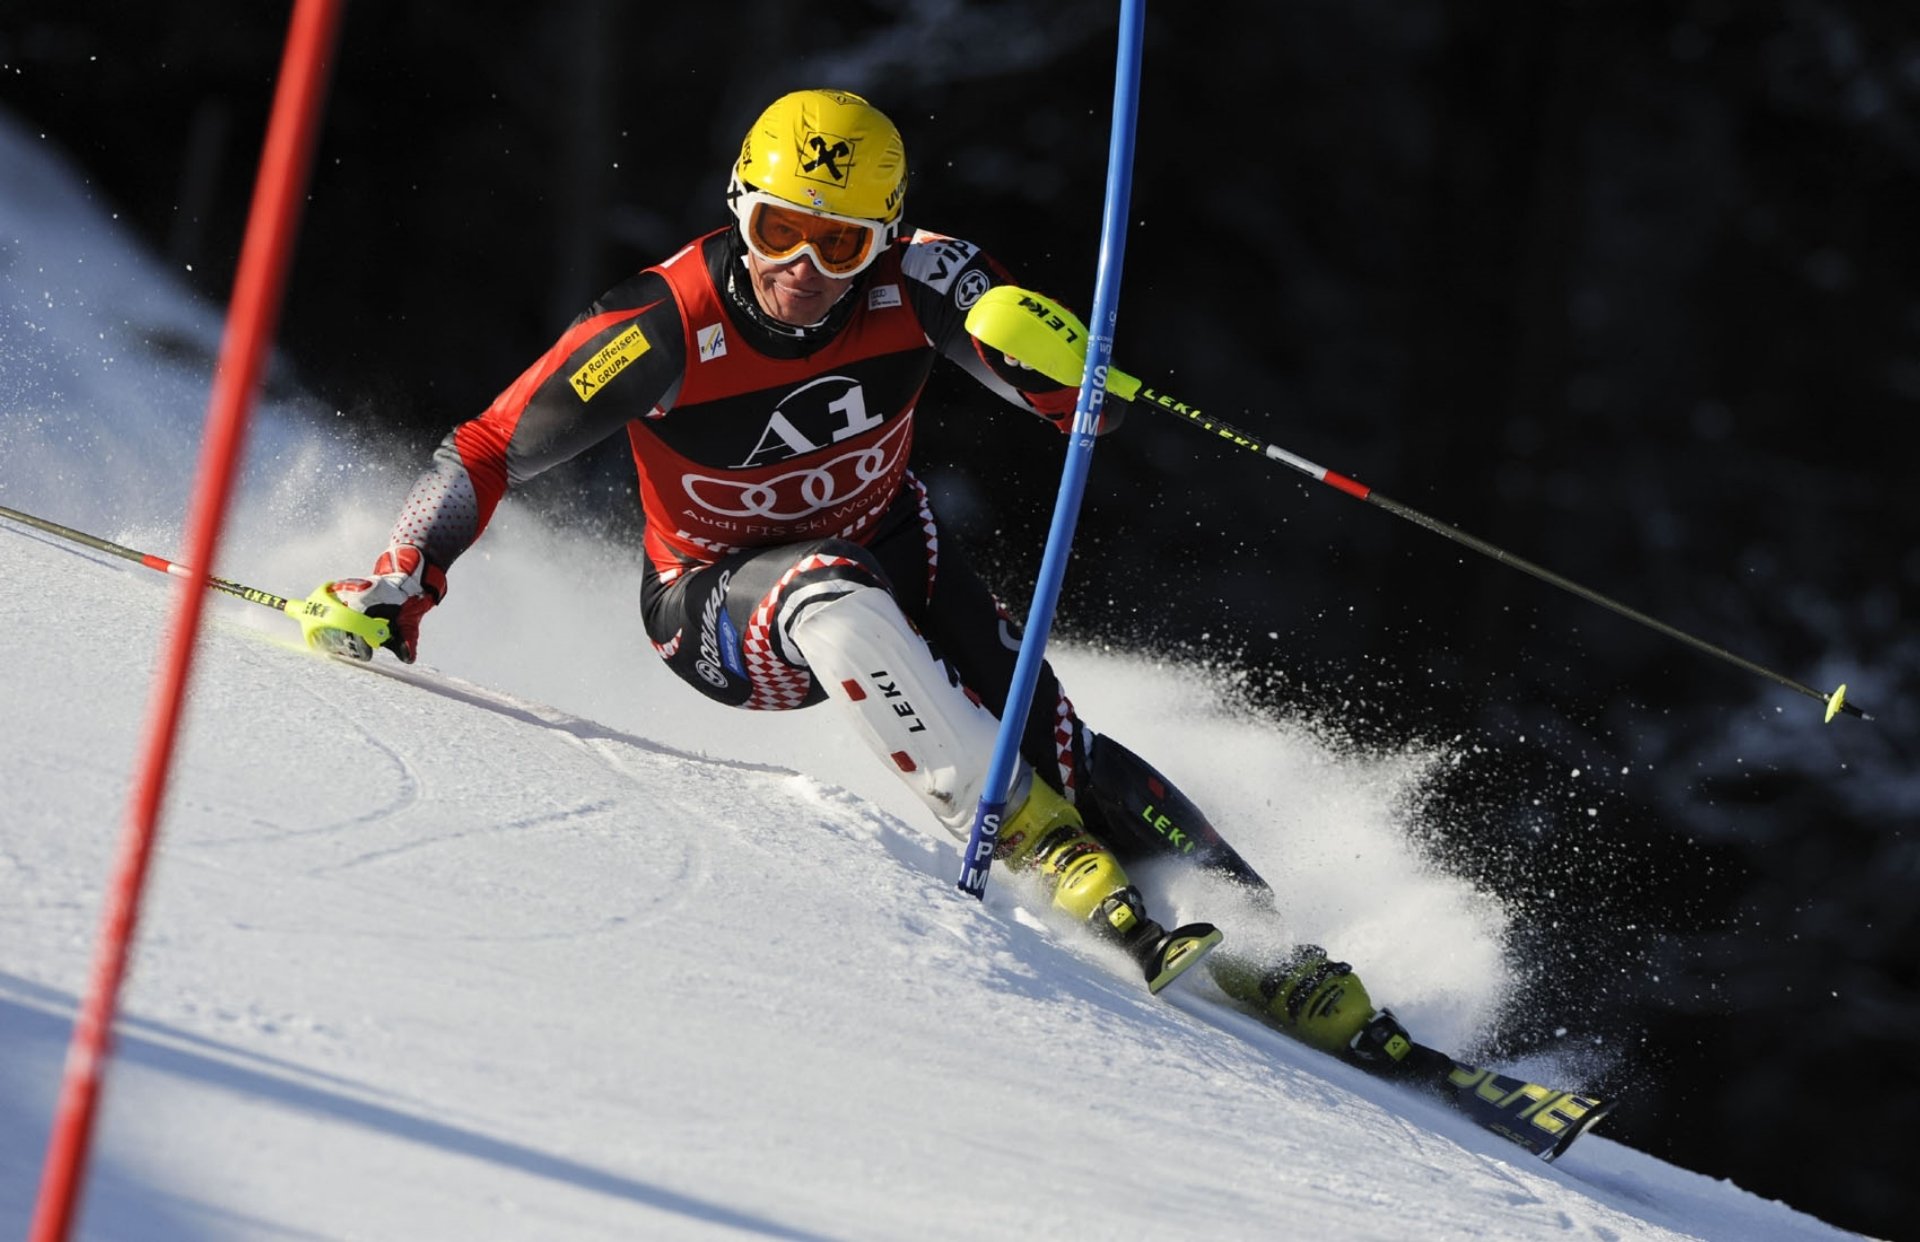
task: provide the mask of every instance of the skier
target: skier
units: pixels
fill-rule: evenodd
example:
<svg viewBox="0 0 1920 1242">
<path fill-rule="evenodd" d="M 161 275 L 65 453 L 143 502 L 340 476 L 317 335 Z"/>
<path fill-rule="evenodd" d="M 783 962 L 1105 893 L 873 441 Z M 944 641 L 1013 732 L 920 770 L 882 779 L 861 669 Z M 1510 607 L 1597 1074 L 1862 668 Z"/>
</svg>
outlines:
<svg viewBox="0 0 1920 1242">
<path fill-rule="evenodd" d="M 1018 626 L 943 535 L 925 489 L 908 466 L 916 404 L 935 360 L 944 356 L 1004 401 L 1069 429 L 1077 394 L 978 342 L 965 331 L 966 310 L 1009 273 L 972 242 L 902 227 L 908 164 L 896 126 L 860 96 L 808 89 L 778 98 L 747 131 L 725 195 L 732 221 L 611 289 L 480 415 L 452 430 L 410 492 L 370 576 L 330 583 L 341 603 L 392 623 L 387 647 L 404 663 L 414 661 L 422 616 L 446 598 L 449 568 L 478 538 L 508 488 L 624 430 L 633 450 L 645 518 L 642 614 L 654 650 L 691 687 L 724 704 L 771 711 L 839 702 L 883 763 L 908 783 L 949 832 L 967 838 L 1017 658 Z M 1129 748 L 1088 728 L 1043 665 L 997 852 L 1002 865 L 1040 879 L 1058 910 L 1132 951 L 1155 990 L 1204 956 L 1221 988 L 1290 1036 L 1383 1073 L 1413 1072 L 1423 1053 L 1388 1011 L 1376 1008 L 1353 971 L 1315 946 L 1296 946 L 1268 961 L 1227 947 L 1206 955 L 1221 935 L 1206 923 L 1164 930 L 1127 874 L 1129 864 L 1173 855 L 1232 878 L 1270 902 L 1270 890 L 1184 795 Z M 329 630 L 334 650 L 365 661 L 373 655 L 362 638 Z"/>
</svg>

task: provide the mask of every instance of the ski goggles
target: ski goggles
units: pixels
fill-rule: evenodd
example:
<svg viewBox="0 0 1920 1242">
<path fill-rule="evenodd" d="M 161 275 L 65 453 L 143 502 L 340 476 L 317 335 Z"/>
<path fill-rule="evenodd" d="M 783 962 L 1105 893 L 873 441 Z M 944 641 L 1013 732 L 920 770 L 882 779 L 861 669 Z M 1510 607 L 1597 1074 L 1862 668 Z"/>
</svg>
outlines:
<svg viewBox="0 0 1920 1242">
<path fill-rule="evenodd" d="M 796 260 L 804 253 L 825 273 L 838 278 L 849 278 L 868 267 L 884 249 L 897 227 L 893 223 L 814 213 L 761 191 L 743 194 L 735 204 L 743 238 L 754 255 L 766 263 L 785 264 Z"/>
</svg>

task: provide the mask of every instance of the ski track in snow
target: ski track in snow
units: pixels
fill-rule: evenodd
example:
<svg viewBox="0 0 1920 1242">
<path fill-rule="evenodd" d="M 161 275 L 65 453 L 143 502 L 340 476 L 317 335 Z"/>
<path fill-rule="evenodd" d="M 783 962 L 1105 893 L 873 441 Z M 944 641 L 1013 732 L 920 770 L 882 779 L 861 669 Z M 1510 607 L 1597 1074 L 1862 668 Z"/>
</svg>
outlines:
<svg viewBox="0 0 1920 1242">
<path fill-rule="evenodd" d="M 983 904 L 954 893 L 959 851 L 826 708 L 765 718 L 715 707 L 669 678 L 639 635 L 632 555 L 548 527 L 510 502 L 425 627 L 424 668 L 352 667 L 300 651 L 283 616 L 214 598 L 115 1040 L 80 1237 L 145 1242 L 307 1239 L 1375 1239 L 1830 1239 L 1842 1231 L 1595 1135 L 1549 1166 L 1425 1100 L 1285 1041 L 1190 980 L 1155 1000 L 1120 955 L 1056 924 L 1017 878 L 997 873 Z M 0 1237 L 21 1236 L 32 1208 L 65 1046 L 85 979 L 174 585 L 162 576 L 11 528 L 1 530 L 0 717 Z M 1510 979 L 1499 903 L 1427 864 L 1406 819 L 1431 756 L 1344 754 L 1295 724 L 1235 718 L 1194 670 L 1136 658 L 1062 650 L 1056 658 L 1078 706 L 1190 789 L 1255 865 L 1289 891 L 1285 933 L 1331 945 L 1430 1042 L 1460 1047 L 1496 1017 Z M 0 502 L 173 556 L 201 411 L 217 316 L 186 297 L 90 203 L 74 178 L 0 117 L 0 240 L 29 239 L 30 263 L 0 267 Z M 282 593 L 357 569 L 381 540 L 413 464 L 370 461 L 288 407 L 263 411 L 219 572 Z M 1217 888 L 1174 879 L 1170 905 L 1243 934 Z"/>
<path fill-rule="evenodd" d="M 884 807 L 884 773 L 845 784 L 723 750 L 719 737 L 681 729 L 672 685 L 644 710 L 674 744 L 430 670 L 373 671 L 306 654 L 225 603 L 214 609 L 122 1029 L 89 1202 L 88 1236 L 153 1238 L 1094 1237 L 1252 1238 L 1299 1232 L 1346 1238 L 1826 1238 L 1838 1231 L 1590 1135 L 1557 1166 L 1536 1161 L 1443 1109 L 1282 1041 L 1195 982 L 1152 1000 L 1117 955 L 1055 925 L 1015 878 L 999 874 L 983 905 L 956 896 L 957 846 Z M 133 753 L 151 650 L 161 639 L 171 583 L 5 532 L 0 575 L 50 585 L 64 607 L 16 617 L 23 655 L 10 663 L 6 752 L 20 815 L 0 835 L 0 1028 L 11 1137 L 0 1141 L 0 1223 L 24 1220 L 126 779 L 104 755 Z M 1198 730 L 1209 748 L 1239 728 L 1241 753 L 1305 744 L 1244 722 Z M 1139 1156 L 1107 1150 L 1108 1135 L 1148 1135 L 1178 1173 L 1142 1176 Z M 63 692 L 75 661 L 92 670 L 83 711 Z M 961 1175 L 995 1188 L 965 1211 Z"/>
</svg>

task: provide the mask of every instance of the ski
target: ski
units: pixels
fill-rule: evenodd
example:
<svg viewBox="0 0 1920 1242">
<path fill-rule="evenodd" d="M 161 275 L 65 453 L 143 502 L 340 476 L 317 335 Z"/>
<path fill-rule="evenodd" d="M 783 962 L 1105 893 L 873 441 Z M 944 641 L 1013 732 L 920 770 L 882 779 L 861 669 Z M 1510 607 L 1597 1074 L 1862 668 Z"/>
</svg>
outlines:
<svg viewBox="0 0 1920 1242">
<path fill-rule="evenodd" d="M 1548 1161 L 1555 1160 L 1611 1110 L 1615 1101 L 1589 1094 L 1558 1089 L 1457 1061 L 1444 1052 L 1415 1042 L 1388 1009 L 1378 1011 L 1349 1047 L 1351 1062 L 1388 1080 L 1410 1083 L 1431 1092 L 1487 1130 L 1517 1144 Z"/>
<path fill-rule="evenodd" d="M 1583 1093 L 1557 1089 L 1448 1059 L 1453 1068 L 1433 1084 L 1450 1104 L 1487 1130 L 1508 1139 L 1547 1161 L 1555 1160 L 1609 1113 L 1615 1101 Z"/>
<path fill-rule="evenodd" d="M 1441 1051 L 1408 1041 L 1405 1054 L 1395 1062 L 1361 1061 L 1362 1066 L 1395 1080 L 1410 1082 L 1434 1094 L 1485 1129 L 1515 1143 L 1549 1162 L 1565 1153 L 1577 1139 L 1605 1117 L 1616 1102 L 1610 1099 L 1548 1086 L 1457 1061 Z"/>
</svg>

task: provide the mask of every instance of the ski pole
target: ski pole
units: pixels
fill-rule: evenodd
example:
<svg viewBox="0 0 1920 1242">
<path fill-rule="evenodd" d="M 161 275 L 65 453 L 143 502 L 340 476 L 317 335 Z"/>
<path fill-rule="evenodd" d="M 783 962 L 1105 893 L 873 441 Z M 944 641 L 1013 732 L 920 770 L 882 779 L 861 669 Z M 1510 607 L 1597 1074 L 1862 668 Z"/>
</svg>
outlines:
<svg viewBox="0 0 1920 1242">
<path fill-rule="evenodd" d="M 1873 718 L 1846 699 L 1846 684 L 1827 694 L 1683 631 L 1386 496 L 1357 481 L 1319 465 L 1147 385 L 1117 368 L 1109 368 L 1107 390 L 1120 398 L 1167 411 L 1237 447 L 1277 461 L 1357 499 L 1370 503 L 1457 543 L 1729 663 L 1825 704 L 1828 723 L 1841 712 L 1867 720 Z M 985 293 L 969 312 L 966 327 L 975 338 L 1062 383 L 1078 382 L 1084 358 L 1086 330 L 1071 313 L 1043 296 L 1010 286 L 998 286 Z"/>
<path fill-rule="evenodd" d="M 293 600 L 239 583 L 208 575 L 202 579 L 207 587 L 289 615 L 301 626 L 303 638 L 310 647 L 316 645 L 315 634 L 324 629 L 344 630 L 362 637 L 372 648 L 384 644 L 390 635 L 388 622 L 356 611 L 334 599 L 324 584 L 303 600 Z M 177 577 L 191 579 L 201 576 L 190 569 L 155 555 L 138 551 L 12 508 L 0 506 L 0 517 L 86 547 Z"/>
<path fill-rule="evenodd" d="M 1094 299 L 1094 318 L 1099 331 L 1088 351 L 1084 342 L 1069 381 L 1078 391 L 1075 414 L 1052 519 L 1024 631 L 956 887 L 976 899 L 982 900 L 1019 758 L 1020 745 L 1063 582 L 1093 454 L 1105 390 L 1105 374 L 1112 348 L 1126 239 L 1126 218 L 1131 195 L 1144 29 L 1145 0 L 1122 0 L 1106 183 Z"/>
</svg>

